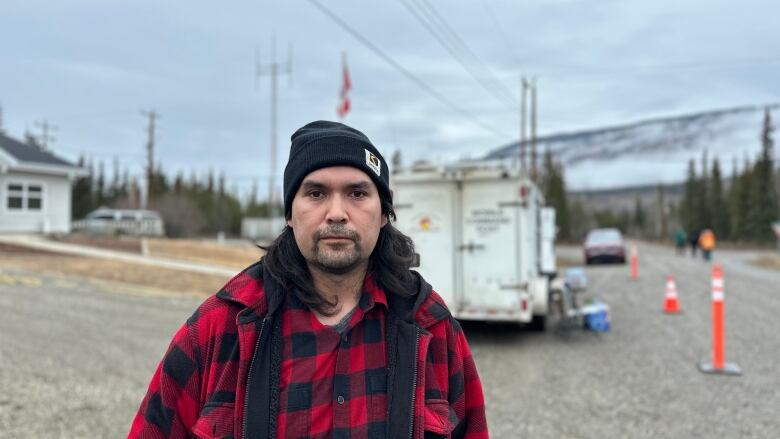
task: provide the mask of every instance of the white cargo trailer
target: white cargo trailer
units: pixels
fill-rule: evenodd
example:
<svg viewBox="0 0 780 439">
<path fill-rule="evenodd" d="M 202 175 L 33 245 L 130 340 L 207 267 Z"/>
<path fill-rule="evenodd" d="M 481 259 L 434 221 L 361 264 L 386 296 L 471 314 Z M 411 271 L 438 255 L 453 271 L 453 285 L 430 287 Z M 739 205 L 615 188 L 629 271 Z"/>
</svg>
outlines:
<svg viewBox="0 0 780 439">
<path fill-rule="evenodd" d="M 455 317 L 464 320 L 498 321 L 529 323 L 542 330 L 548 311 L 549 281 L 556 271 L 553 244 L 555 236 L 555 210 L 544 206 L 544 199 L 538 188 L 518 170 L 495 167 L 483 168 L 460 166 L 445 168 L 418 167 L 400 171 L 393 176 L 394 203 L 397 216 L 397 227 L 414 240 L 419 259 L 419 271 L 444 299 Z"/>
</svg>

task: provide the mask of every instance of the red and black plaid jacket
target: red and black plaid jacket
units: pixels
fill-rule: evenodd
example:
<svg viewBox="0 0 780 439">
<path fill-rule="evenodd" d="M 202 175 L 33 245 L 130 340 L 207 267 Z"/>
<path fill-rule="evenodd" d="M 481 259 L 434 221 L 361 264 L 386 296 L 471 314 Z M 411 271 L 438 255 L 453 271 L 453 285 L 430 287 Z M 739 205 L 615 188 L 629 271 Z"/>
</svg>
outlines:
<svg viewBox="0 0 780 439">
<path fill-rule="evenodd" d="M 269 276 L 265 277 L 262 262 L 258 262 L 237 275 L 219 292 L 205 301 L 178 331 L 154 375 L 129 432 L 129 438 L 269 438 L 276 436 L 280 399 L 279 388 L 282 341 L 280 310 L 285 293 Z M 419 275 L 418 291 L 408 299 L 395 295 L 387 295 L 389 309 L 385 328 L 387 355 L 387 427 L 383 438 L 455 438 L 480 439 L 488 437 L 482 390 L 473 359 L 461 328 L 451 316 L 443 301 Z"/>
</svg>

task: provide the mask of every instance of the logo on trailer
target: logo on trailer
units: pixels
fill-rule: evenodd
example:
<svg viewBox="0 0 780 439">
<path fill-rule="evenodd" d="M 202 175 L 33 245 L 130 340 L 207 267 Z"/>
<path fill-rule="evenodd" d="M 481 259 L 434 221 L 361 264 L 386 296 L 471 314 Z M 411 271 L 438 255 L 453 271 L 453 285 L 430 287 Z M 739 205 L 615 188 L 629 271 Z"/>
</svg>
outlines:
<svg viewBox="0 0 780 439">
<path fill-rule="evenodd" d="M 430 215 L 421 215 L 414 220 L 414 229 L 423 232 L 438 232 L 440 229 L 440 218 L 437 218 Z"/>
</svg>

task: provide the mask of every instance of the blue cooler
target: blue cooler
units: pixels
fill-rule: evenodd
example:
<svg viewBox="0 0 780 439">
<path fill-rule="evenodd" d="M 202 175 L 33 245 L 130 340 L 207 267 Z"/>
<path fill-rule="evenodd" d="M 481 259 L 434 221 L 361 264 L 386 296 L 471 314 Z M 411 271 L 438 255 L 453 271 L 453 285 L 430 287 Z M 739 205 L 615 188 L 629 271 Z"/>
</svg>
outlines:
<svg viewBox="0 0 780 439">
<path fill-rule="evenodd" d="M 610 329 L 610 324 L 609 307 L 607 304 L 600 302 L 596 302 L 582 308 L 582 312 L 584 316 L 584 323 L 586 328 L 598 332 L 608 332 Z"/>
</svg>

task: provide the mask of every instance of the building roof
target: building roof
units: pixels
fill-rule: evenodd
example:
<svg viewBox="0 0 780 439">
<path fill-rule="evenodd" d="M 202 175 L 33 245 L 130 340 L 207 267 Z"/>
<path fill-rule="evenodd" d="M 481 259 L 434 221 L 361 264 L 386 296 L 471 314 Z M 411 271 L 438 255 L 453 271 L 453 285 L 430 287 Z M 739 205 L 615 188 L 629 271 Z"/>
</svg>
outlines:
<svg viewBox="0 0 780 439">
<path fill-rule="evenodd" d="M 71 166 L 76 166 L 76 165 L 58 157 L 50 152 L 42 150 L 37 146 L 21 142 L 4 134 L 0 133 L 0 150 L 4 151 L 18 161 L 21 162 L 50 165 Z"/>
</svg>

